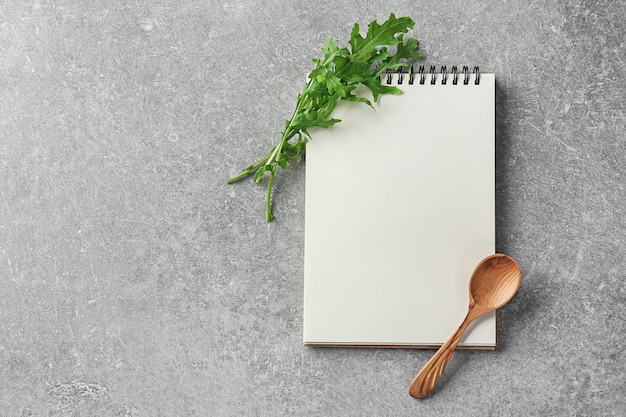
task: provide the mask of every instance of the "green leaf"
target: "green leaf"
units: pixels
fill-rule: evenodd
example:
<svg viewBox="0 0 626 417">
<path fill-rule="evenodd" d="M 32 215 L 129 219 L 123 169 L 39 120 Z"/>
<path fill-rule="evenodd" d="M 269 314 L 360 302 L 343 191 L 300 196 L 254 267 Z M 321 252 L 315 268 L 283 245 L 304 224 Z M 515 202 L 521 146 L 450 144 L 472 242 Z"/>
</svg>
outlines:
<svg viewBox="0 0 626 417">
<path fill-rule="evenodd" d="M 314 126 L 323 128 L 327 128 L 341 121 L 342 120 L 338 119 L 332 118 L 334 119 L 321 120 L 317 120 L 310 124 L 310 126 Z"/>
<path fill-rule="evenodd" d="M 261 181 L 263 176 L 266 171 L 268 171 L 268 167 L 267 165 L 263 165 L 257 170 L 253 177 L 253 182 L 258 183 Z"/>
<path fill-rule="evenodd" d="M 344 85 L 340 79 L 332 72 L 328 71 L 326 75 L 326 82 L 327 88 L 329 95 L 333 95 L 335 93 L 341 97 L 345 97 L 346 93 Z"/>
<path fill-rule="evenodd" d="M 413 20 L 408 17 L 397 18 L 391 13 L 389 19 L 381 25 L 375 20 L 368 25 L 368 30 L 364 39 L 359 32 L 359 25 L 355 24 L 352 31 L 350 40 L 352 59 L 353 62 L 367 62 L 377 51 L 377 47 L 383 45 L 389 46 L 398 44 L 401 40 L 396 39 L 396 33 L 405 33 L 414 26 Z"/>
<path fill-rule="evenodd" d="M 368 105 L 368 106 L 373 108 L 371 101 L 364 97 L 360 97 L 353 95 L 348 95 L 344 100 L 352 102 L 360 102 Z"/>
<path fill-rule="evenodd" d="M 364 85 L 368 87 L 372 93 L 374 101 L 378 103 L 378 99 L 381 94 L 401 94 L 402 92 L 400 89 L 394 86 L 383 84 L 376 78 L 365 81 Z"/>
<path fill-rule="evenodd" d="M 286 154 L 283 153 L 278 156 L 277 161 L 278 164 L 281 168 L 286 169 L 289 167 L 289 159 Z"/>
</svg>

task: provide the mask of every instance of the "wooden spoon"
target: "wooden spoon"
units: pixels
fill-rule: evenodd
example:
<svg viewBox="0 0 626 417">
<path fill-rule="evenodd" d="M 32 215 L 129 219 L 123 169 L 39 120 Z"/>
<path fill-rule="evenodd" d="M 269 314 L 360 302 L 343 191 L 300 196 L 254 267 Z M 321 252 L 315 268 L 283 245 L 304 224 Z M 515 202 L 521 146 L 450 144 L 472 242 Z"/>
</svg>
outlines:
<svg viewBox="0 0 626 417">
<path fill-rule="evenodd" d="M 503 306 L 513 297 L 519 286 L 521 278 L 520 268 L 512 258 L 503 254 L 493 254 L 481 260 L 472 273 L 469 284 L 469 306 L 467 314 L 461 325 L 424 366 L 411 383 L 409 390 L 411 396 L 417 398 L 423 398 L 431 392 L 442 374 L 445 367 L 449 361 L 463 333 L 471 322 L 478 317 Z"/>
</svg>

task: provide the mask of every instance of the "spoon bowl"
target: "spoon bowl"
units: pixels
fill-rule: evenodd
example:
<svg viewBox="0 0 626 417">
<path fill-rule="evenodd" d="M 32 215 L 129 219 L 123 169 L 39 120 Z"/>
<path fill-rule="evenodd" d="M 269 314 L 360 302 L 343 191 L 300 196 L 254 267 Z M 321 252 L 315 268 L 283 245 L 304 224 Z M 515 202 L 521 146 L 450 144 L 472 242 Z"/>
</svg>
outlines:
<svg viewBox="0 0 626 417">
<path fill-rule="evenodd" d="M 470 297 L 476 304 L 488 309 L 494 310 L 503 306 L 514 296 L 520 284 L 521 278 L 521 272 L 519 267 L 515 261 L 509 256 L 502 254 L 494 254 L 483 259 L 476 267 L 470 279 L 469 290 Z"/>
<path fill-rule="evenodd" d="M 410 395 L 416 398 L 423 398 L 431 392 L 442 374 L 464 332 L 472 321 L 480 316 L 503 306 L 513 297 L 519 287 L 521 279 L 521 271 L 516 262 L 509 256 L 502 254 L 493 254 L 481 260 L 475 268 L 470 278 L 469 285 L 469 305 L 467 315 L 459 327 L 424 366 L 411 383 L 409 390 Z"/>
</svg>

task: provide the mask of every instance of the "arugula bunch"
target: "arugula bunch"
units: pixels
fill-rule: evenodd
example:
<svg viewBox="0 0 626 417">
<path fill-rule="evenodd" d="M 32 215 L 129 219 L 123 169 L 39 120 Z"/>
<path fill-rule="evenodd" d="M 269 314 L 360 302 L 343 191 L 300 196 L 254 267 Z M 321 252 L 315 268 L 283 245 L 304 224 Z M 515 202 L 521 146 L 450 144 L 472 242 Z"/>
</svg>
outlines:
<svg viewBox="0 0 626 417">
<path fill-rule="evenodd" d="M 366 37 L 361 37 L 359 25 L 355 24 L 352 30 L 349 45 L 338 47 L 330 37 L 322 49 L 325 57 L 313 60 L 317 67 L 308 75 L 308 81 L 303 90 L 298 96 L 295 109 L 291 118 L 286 121 L 280 140 L 264 157 L 226 181 L 230 184 L 251 175 L 255 183 L 260 183 L 265 174 L 269 174 L 266 202 L 266 220 L 269 222 L 274 220 L 271 208 L 271 196 L 274 178 L 278 167 L 285 169 L 289 167 L 289 162 L 302 154 L 310 137 L 308 130 L 312 127 L 328 128 L 341 120 L 331 117 L 332 112 L 340 101 L 344 100 L 364 103 L 372 107 L 372 103 L 366 98 L 357 96 L 353 92 L 360 83 L 370 89 L 375 103 L 381 94 L 398 94 L 402 91 L 396 87 L 382 84 L 380 80 L 381 75 L 390 70 L 397 70 L 407 65 L 406 60 L 420 57 L 417 40 L 413 38 L 404 39 L 404 34 L 414 27 L 414 21 L 408 17 L 397 17 L 392 13 L 384 23 L 380 24 L 375 20 L 369 23 Z"/>
</svg>

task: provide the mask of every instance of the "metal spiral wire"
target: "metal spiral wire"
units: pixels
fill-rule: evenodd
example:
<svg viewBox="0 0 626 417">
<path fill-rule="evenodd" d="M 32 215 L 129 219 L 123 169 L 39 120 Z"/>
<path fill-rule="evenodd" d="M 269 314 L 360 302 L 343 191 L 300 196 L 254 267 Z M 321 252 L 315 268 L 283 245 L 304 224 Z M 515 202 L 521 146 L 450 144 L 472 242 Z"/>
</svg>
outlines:
<svg viewBox="0 0 626 417">
<path fill-rule="evenodd" d="M 473 84 L 480 85 L 480 71 L 479 66 L 474 66 L 472 72 L 470 72 L 469 66 L 462 66 L 460 72 L 456 65 L 451 67 L 450 71 L 447 70 L 447 66 L 444 65 L 437 68 L 437 66 L 430 66 L 427 73 L 425 65 L 420 65 L 416 72 L 414 66 L 411 66 L 406 69 L 400 69 L 396 71 L 390 70 L 386 71 L 386 77 L 385 82 L 389 85 L 393 83 L 393 74 L 397 74 L 397 84 L 402 85 L 405 78 L 408 74 L 408 84 L 411 85 L 417 81 L 419 84 L 424 85 L 429 74 L 430 78 L 430 84 L 435 85 L 438 83 L 445 86 L 451 78 L 452 85 L 458 85 L 461 80 L 463 85 L 470 84 L 471 74 L 475 75 Z"/>
</svg>

